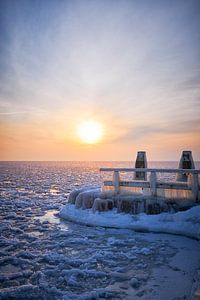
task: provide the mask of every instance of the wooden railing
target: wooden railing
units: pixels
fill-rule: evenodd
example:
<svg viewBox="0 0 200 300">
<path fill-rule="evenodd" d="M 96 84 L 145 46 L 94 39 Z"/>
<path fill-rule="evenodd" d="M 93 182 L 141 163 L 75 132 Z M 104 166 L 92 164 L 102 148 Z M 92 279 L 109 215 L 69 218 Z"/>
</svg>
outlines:
<svg viewBox="0 0 200 300">
<path fill-rule="evenodd" d="M 152 196 L 157 196 L 157 189 L 161 188 L 164 189 L 187 190 L 192 190 L 192 198 L 196 201 L 198 201 L 198 196 L 200 187 L 198 175 L 200 174 L 200 170 L 192 169 L 165 169 L 143 168 L 100 168 L 100 172 L 113 172 L 113 180 L 107 181 L 102 182 L 104 186 L 114 186 L 114 191 L 117 195 L 120 191 L 120 186 L 145 188 L 149 188 Z M 188 174 L 188 182 L 162 182 L 157 180 L 157 173 L 177 173 Z M 138 180 L 126 181 L 120 180 L 120 172 L 150 172 L 149 181 L 143 180 Z"/>
</svg>

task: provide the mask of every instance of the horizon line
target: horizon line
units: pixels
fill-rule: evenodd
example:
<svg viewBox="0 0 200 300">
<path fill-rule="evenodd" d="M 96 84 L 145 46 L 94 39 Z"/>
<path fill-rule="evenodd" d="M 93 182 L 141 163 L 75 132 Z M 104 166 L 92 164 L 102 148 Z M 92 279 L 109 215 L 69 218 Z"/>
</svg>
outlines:
<svg viewBox="0 0 200 300">
<path fill-rule="evenodd" d="M 136 160 L 0 160 L 0 164 L 2 162 L 132 162 L 132 161 L 134 162 Z M 179 162 L 179 160 L 149 160 L 146 162 Z M 193 160 L 196 162 L 200 162 L 200 160 Z"/>
</svg>

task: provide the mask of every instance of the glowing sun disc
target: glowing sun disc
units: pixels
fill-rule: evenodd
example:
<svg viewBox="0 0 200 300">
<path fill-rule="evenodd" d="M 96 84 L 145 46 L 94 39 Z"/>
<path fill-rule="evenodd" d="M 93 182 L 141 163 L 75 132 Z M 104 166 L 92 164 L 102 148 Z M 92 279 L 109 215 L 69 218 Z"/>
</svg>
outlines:
<svg viewBox="0 0 200 300">
<path fill-rule="evenodd" d="M 89 144 L 93 144 L 97 143 L 101 140 L 102 136 L 102 128 L 101 124 L 95 121 L 86 121 L 78 125 L 77 131 L 78 135 L 82 142 Z"/>
</svg>

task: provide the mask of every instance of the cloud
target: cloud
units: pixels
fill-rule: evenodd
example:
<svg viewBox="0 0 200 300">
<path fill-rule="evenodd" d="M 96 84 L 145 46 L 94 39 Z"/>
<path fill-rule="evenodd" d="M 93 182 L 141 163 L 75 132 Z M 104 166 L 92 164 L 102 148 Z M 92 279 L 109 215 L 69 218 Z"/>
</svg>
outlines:
<svg viewBox="0 0 200 300">
<path fill-rule="evenodd" d="M 21 111 L 13 112 L 9 111 L 11 112 L 0 112 L 0 115 L 14 115 L 23 114 L 27 114 L 27 111 Z"/>
<path fill-rule="evenodd" d="M 111 143 L 119 143 L 135 142 L 133 143 L 153 137 L 157 135 L 161 136 L 164 138 L 165 136 L 182 135 L 188 134 L 188 133 L 192 134 L 199 133 L 200 135 L 200 119 L 195 119 L 197 120 L 189 120 L 182 122 L 175 122 L 169 126 L 169 124 L 167 123 L 143 125 L 139 126 L 128 127 L 124 127 L 124 133 L 122 133 L 114 138 L 109 139 L 110 144 Z"/>
<path fill-rule="evenodd" d="M 28 123 L 33 123 L 36 129 L 42 121 L 52 129 L 52 119 L 58 119 L 57 131 L 64 132 L 66 128 L 71 128 L 72 119 L 76 120 L 82 117 L 87 117 L 89 111 L 95 110 L 95 116 L 99 119 L 106 120 L 110 131 L 106 141 L 129 143 L 134 140 L 139 141 L 148 137 L 162 134 L 164 136 L 199 131 L 198 115 L 200 111 L 199 104 L 199 80 L 200 76 L 199 59 L 200 44 L 199 39 L 199 29 L 200 25 L 198 1 L 174 1 L 172 5 L 167 1 L 158 1 L 155 5 L 153 1 L 60 1 L 23 1 L 15 2 L 2 0 L 0 4 L 1 21 L 0 34 L 0 116 L 5 122 L 5 127 L 8 121 L 14 126 L 20 122 L 26 127 Z"/>
</svg>

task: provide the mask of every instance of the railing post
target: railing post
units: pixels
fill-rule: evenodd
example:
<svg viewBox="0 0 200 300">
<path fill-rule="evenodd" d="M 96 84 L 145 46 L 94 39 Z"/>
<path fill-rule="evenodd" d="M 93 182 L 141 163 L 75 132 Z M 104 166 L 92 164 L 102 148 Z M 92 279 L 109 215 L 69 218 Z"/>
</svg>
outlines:
<svg viewBox="0 0 200 300">
<path fill-rule="evenodd" d="M 198 197 L 199 189 L 199 185 L 198 174 L 192 174 L 192 183 L 191 181 L 192 187 L 192 196 L 194 200 L 194 201 L 198 202 L 199 201 Z"/>
<path fill-rule="evenodd" d="M 157 196 L 156 182 L 157 176 L 156 177 L 156 172 L 151 172 L 149 180 L 150 180 L 150 184 L 151 194 L 153 196 Z"/>
<path fill-rule="evenodd" d="M 119 171 L 114 171 L 113 176 L 113 180 L 114 190 L 116 194 L 118 194 L 120 190 L 120 182 Z"/>
</svg>

